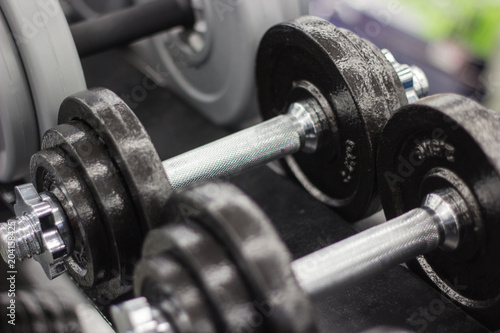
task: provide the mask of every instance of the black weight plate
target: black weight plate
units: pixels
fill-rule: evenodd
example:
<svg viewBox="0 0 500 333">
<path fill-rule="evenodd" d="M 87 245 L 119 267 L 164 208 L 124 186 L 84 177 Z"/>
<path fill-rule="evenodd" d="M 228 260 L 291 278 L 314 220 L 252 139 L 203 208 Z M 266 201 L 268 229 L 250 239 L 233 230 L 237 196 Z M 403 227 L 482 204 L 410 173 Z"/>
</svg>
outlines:
<svg viewBox="0 0 500 333">
<path fill-rule="evenodd" d="M 179 212 L 179 217 L 200 224 L 216 238 L 225 248 L 239 269 L 242 277 L 246 282 L 256 304 L 265 311 L 266 307 L 271 310 L 264 316 L 262 332 L 315 332 L 315 329 L 311 306 L 307 297 L 298 286 L 291 270 L 291 259 L 290 254 L 272 226 L 269 220 L 256 204 L 234 186 L 221 183 L 209 183 L 186 189 L 175 196 L 171 203 L 177 205 Z"/>
<path fill-rule="evenodd" d="M 99 210 L 99 214 L 107 232 L 108 242 L 111 246 L 111 251 L 99 254 L 109 261 L 116 260 L 120 263 L 119 272 L 122 278 L 123 292 L 131 287 L 134 264 L 139 260 L 142 241 L 144 237 L 141 231 L 141 225 L 133 207 L 132 201 L 129 195 L 124 181 L 107 153 L 107 149 L 102 142 L 88 126 L 81 122 L 71 121 L 70 123 L 59 125 L 45 133 L 42 142 L 42 149 L 53 148 L 57 147 L 64 151 L 71 162 L 70 166 L 74 167 L 84 180 Z M 92 238 L 90 246 L 94 246 Z M 120 295 L 114 295 L 114 298 Z"/>
<path fill-rule="evenodd" d="M 106 230 L 102 224 L 98 209 L 86 184 L 72 164 L 69 158 L 59 149 L 46 149 L 33 155 L 31 162 L 31 179 L 39 192 L 49 191 L 57 197 L 69 221 L 75 242 L 73 254 L 67 260 L 66 268 L 76 283 L 87 293 L 92 294 L 94 290 L 102 288 L 104 290 L 109 289 L 114 283 L 103 283 L 113 277 L 108 272 L 118 275 L 119 269 L 118 260 L 108 260 L 102 253 L 113 253 L 106 235 Z"/>
<path fill-rule="evenodd" d="M 281 24 L 270 29 L 263 38 L 259 50 L 257 64 L 257 79 L 260 107 L 265 119 L 273 117 L 278 113 L 284 113 L 290 102 L 291 91 L 301 82 L 309 82 L 317 88 L 329 104 L 329 108 L 323 108 L 330 123 L 330 130 L 327 135 L 336 138 L 337 145 L 325 145 L 313 154 L 299 153 L 288 159 L 288 164 L 297 178 L 312 195 L 335 208 L 348 220 L 357 220 L 376 211 L 379 202 L 375 182 L 375 151 L 378 137 L 384 125 L 395 109 L 407 102 L 401 83 L 395 80 L 393 69 L 382 62 L 368 61 L 342 30 L 322 19 L 313 17 L 303 17 L 289 23 Z M 380 88 L 387 91 L 381 97 Z M 391 104 L 384 101 L 390 95 Z M 385 87 L 379 88 L 380 82 Z"/>
<path fill-rule="evenodd" d="M 364 58 L 369 70 L 365 73 L 371 76 L 371 85 L 377 97 L 373 102 L 376 106 L 375 110 L 387 110 L 389 115 L 391 115 L 402 106 L 408 104 L 403 85 L 400 80 L 396 71 L 382 53 L 379 48 L 369 41 L 360 37 L 351 31 L 346 29 L 339 28 L 342 32 L 355 46 Z M 380 130 L 376 133 L 372 134 L 377 145 L 380 134 Z M 386 124 L 381 124 L 382 128 Z"/>
<path fill-rule="evenodd" d="M 161 310 L 163 315 L 165 315 L 171 325 L 175 328 L 175 332 L 199 332 L 214 333 L 218 332 L 210 305 L 198 285 L 193 279 L 190 272 L 174 258 L 166 254 L 158 254 L 154 256 L 141 259 L 136 268 L 134 277 L 135 291 L 137 296 L 143 296 L 147 298 L 149 303 Z"/>
<path fill-rule="evenodd" d="M 451 94 L 444 94 L 425 98 L 413 105 L 404 107 L 390 120 L 381 137 L 378 159 L 378 172 L 382 201 L 387 217 L 392 218 L 420 205 L 425 195 L 440 188 L 453 187 L 460 193 L 470 208 L 470 224 L 463 228 L 463 238 L 458 250 L 451 252 L 439 250 L 408 263 L 413 269 L 426 278 L 435 286 L 481 321 L 494 329 L 500 327 L 500 243 L 497 238 L 500 233 L 500 158 L 500 115 L 485 109 L 480 105 L 464 97 Z"/>
<path fill-rule="evenodd" d="M 59 124 L 68 123 L 72 120 L 79 120 L 88 124 L 104 142 L 117 166 L 125 180 L 133 200 L 134 205 L 141 220 L 144 232 L 165 221 L 168 214 L 166 203 L 172 193 L 172 189 L 164 171 L 162 164 L 148 134 L 140 122 L 124 101 L 111 91 L 103 88 L 94 88 L 71 96 L 63 101 L 59 114 Z"/>
<path fill-rule="evenodd" d="M 254 316 L 252 298 L 236 266 L 228 256 L 224 247 L 215 241 L 211 234 L 205 231 L 203 227 L 188 220 L 181 224 L 172 224 L 160 229 L 150 232 L 144 246 L 144 255 L 149 257 L 166 253 L 176 257 L 191 274 L 198 283 L 210 305 L 218 332 L 237 332 L 253 330 L 253 323 L 248 321 Z"/>
</svg>

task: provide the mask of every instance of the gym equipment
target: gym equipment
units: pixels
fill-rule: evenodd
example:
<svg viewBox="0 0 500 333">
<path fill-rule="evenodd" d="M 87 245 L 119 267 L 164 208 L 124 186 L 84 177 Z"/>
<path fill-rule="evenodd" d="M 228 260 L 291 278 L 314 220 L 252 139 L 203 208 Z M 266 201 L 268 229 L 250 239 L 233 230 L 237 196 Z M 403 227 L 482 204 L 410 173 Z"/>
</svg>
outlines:
<svg viewBox="0 0 500 333">
<path fill-rule="evenodd" d="M 500 173 L 498 129 L 500 125 L 499 115 L 462 96 L 447 94 L 434 96 L 398 110 L 385 129 L 380 142 L 385 143 L 378 156 L 380 181 L 384 206 L 390 216 L 400 215 L 387 222 L 291 262 L 290 256 L 262 212 L 241 193 L 227 185 L 206 185 L 176 193 L 171 201 L 178 209 L 177 218 L 171 223 L 150 232 L 144 243 L 143 256 L 135 271 L 134 283 L 135 295 L 145 297 L 116 307 L 112 311 L 117 327 L 123 332 L 138 325 L 148 326 L 153 333 L 157 327 L 170 327 L 172 332 L 197 331 L 198 324 L 210 331 L 240 332 L 247 325 L 253 324 L 251 315 L 243 312 L 246 306 L 262 315 L 258 325 L 251 327 L 261 332 L 310 332 L 313 319 L 304 297 L 320 298 L 338 292 L 407 261 L 417 259 L 410 266 L 415 267 L 446 295 L 492 329 L 499 327 L 498 316 L 498 265 L 497 260 L 500 250 L 494 238 L 497 228 Z M 412 174 L 402 174 L 401 160 L 411 161 L 413 168 Z M 244 287 L 228 283 L 241 280 Z M 148 315 L 134 317 L 134 312 Z M 303 325 L 299 327 L 290 317 Z M 235 299 L 243 294 L 244 299 Z"/>
<path fill-rule="evenodd" d="M 287 163 L 294 175 L 309 192 L 318 199 L 334 207 L 347 219 L 356 220 L 377 210 L 379 206 L 374 183 L 375 175 L 374 158 L 379 132 L 392 112 L 409 101 L 413 101 L 426 94 L 428 86 L 425 76 L 418 68 L 397 63 L 387 49 L 383 51 L 385 56 L 373 45 L 350 32 L 321 19 L 312 17 L 303 17 L 292 22 L 278 25 L 270 29 L 263 37 L 257 59 L 257 79 L 260 103 L 263 117 L 270 120 L 166 161 L 163 164 L 173 188 L 179 188 L 203 179 L 228 176 L 292 154 L 295 157 L 287 157 Z"/>
<path fill-rule="evenodd" d="M 137 320 L 144 321 L 148 308 L 142 304 L 126 303 L 119 308 L 130 308 L 123 312 L 123 318 L 119 319 L 121 312 L 116 308 L 111 310 L 117 328 L 122 332 L 140 327 L 149 327 L 153 333 L 157 327 L 169 327 L 172 332 L 315 332 L 311 304 L 295 281 L 290 267 L 291 259 L 287 249 L 263 212 L 244 194 L 234 186 L 221 183 L 210 183 L 187 189 L 174 196 L 170 204 L 179 208 L 175 219 L 166 226 L 150 232 L 144 244 L 143 258 L 135 270 L 134 282 L 135 294 L 146 296 L 150 303 L 156 305 L 152 320 L 136 323 L 126 320 L 136 314 Z"/>
<path fill-rule="evenodd" d="M 374 183 L 374 151 L 377 138 L 376 129 L 380 128 L 393 111 L 391 107 L 406 103 L 405 91 L 397 72 L 380 52 L 353 34 L 336 28 L 328 22 L 315 18 L 305 18 L 273 28 L 264 38 L 262 52 L 269 46 L 266 41 L 287 30 L 289 39 L 297 39 L 296 52 L 301 49 L 315 51 L 318 59 L 323 61 L 325 68 L 310 68 L 321 73 L 291 88 L 292 97 L 283 108 L 291 111 L 256 126 L 161 163 L 145 130 L 128 106 L 118 96 L 106 89 L 95 89 L 78 93 L 64 100 L 60 109 L 58 126 L 46 132 L 42 142 L 42 150 L 33 156 L 31 162 L 32 183 L 17 187 L 16 218 L 0 225 L 2 253 L 4 260 L 8 251 L 8 225 L 17 225 L 15 238 L 16 258 L 20 260 L 34 256 L 51 279 L 68 270 L 76 282 L 96 303 L 103 305 L 128 291 L 133 268 L 143 239 L 148 230 L 163 222 L 169 213 L 166 204 L 173 190 L 204 179 L 231 175 L 302 150 L 311 153 L 317 151 L 317 155 L 309 157 L 323 172 L 331 172 L 344 158 L 344 144 L 335 142 L 339 138 L 356 140 L 347 145 L 350 171 L 344 176 L 342 166 L 339 173 L 345 181 L 331 193 L 350 196 L 337 205 L 338 210 L 352 219 L 369 214 L 378 207 Z M 399 71 L 410 97 L 415 94 L 412 70 L 406 65 L 407 71 Z M 378 57 L 372 66 L 367 66 L 368 56 L 362 56 L 346 36 L 371 50 L 370 57 Z M 317 40 L 328 46 L 327 41 L 321 39 L 320 31 L 330 33 L 335 47 L 321 52 Z M 314 80 L 326 80 L 342 91 L 335 99 L 326 82 Z M 322 76 L 327 72 L 335 73 L 333 81 Z M 353 84 L 352 97 L 345 94 Z M 336 52 L 341 53 L 342 57 L 332 59 Z M 286 57 L 273 50 L 283 61 Z M 317 24 L 313 30 L 307 24 Z M 341 103 L 343 109 L 338 109 L 336 103 Z M 307 174 L 316 172 L 310 167 Z M 345 65 L 352 61 L 352 68 Z M 378 85 L 371 89 L 368 84 Z M 267 79 L 261 78 L 263 86 Z"/>
<path fill-rule="evenodd" d="M 31 172 L 33 183 L 16 187 L 16 204 L 14 208 L 18 217 L 0 226 L 3 234 L 2 253 L 6 261 L 9 252 L 20 260 L 34 256 L 50 279 L 68 270 L 76 283 L 97 305 L 104 306 L 130 289 L 132 271 L 145 233 L 158 221 L 168 216 L 167 203 L 171 190 L 160 160 L 144 128 L 128 107 L 115 95 L 102 88 L 99 93 L 85 92 L 64 101 L 60 117 L 69 117 L 66 123 L 46 132 L 42 144 L 43 150 L 33 155 Z"/>
<path fill-rule="evenodd" d="M 131 42 L 174 27 L 180 27 L 174 31 L 188 33 L 201 25 L 206 25 L 207 21 L 199 22 L 199 9 L 188 0 L 155 0 L 74 24 L 70 27 L 57 0 L 28 0 L 24 1 L 6 0 L 0 4 L 1 11 L 0 22 L 2 49 L 1 55 L 5 60 L 0 68 L 2 77 L 13 78 L 1 87 L 0 120 L 3 140 L 6 144 L 2 149 L 0 164 L 0 182 L 11 182 L 27 176 L 29 158 L 39 147 L 40 138 L 44 132 L 56 125 L 58 107 L 64 98 L 78 91 L 87 89 L 79 56 L 85 56 L 120 45 L 125 45 Z M 221 26 L 221 30 L 235 32 L 240 29 L 250 36 L 253 30 L 241 24 L 228 26 L 228 22 L 217 20 L 216 24 Z M 277 12 L 269 12 L 266 17 L 269 26 L 282 20 L 282 16 Z M 240 53 L 238 44 L 224 44 L 215 46 L 206 52 L 211 53 L 218 47 L 233 48 Z M 282 5 L 281 0 L 272 0 L 277 9 Z M 222 34 L 211 38 L 225 40 Z M 240 7 L 236 6 L 231 11 L 240 11 Z M 261 7 L 252 2 L 254 8 Z M 14 111 L 22 108 L 18 114 Z"/>
<path fill-rule="evenodd" d="M 500 251 L 496 237 L 498 226 L 498 211 L 497 198 L 499 194 L 499 153 L 500 137 L 498 131 L 500 120 L 497 113 L 489 110 L 467 98 L 455 95 L 437 95 L 405 108 L 391 119 L 382 135 L 378 153 L 379 183 L 382 202 L 387 218 L 393 217 L 417 207 L 426 194 L 448 188 L 459 192 L 467 206 L 469 217 L 459 230 L 458 249 L 451 252 L 439 250 L 407 263 L 411 268 L 425 278 L 433 285 L 491 329 L 497 329 L 500 325 L 497 314 L 499 310 L 499 287 L 495 282 L 499 279 L 498 258 Z"/>
</svg>

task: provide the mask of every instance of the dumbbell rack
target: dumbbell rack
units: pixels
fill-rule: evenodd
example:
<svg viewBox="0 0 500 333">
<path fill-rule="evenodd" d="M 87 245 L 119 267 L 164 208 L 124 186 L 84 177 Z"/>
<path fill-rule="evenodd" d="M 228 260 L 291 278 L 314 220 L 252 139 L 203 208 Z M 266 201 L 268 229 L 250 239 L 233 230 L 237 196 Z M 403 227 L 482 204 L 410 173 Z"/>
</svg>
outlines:
<svg viewBox="0 0 500 333">
<path fill-rule="evenodd" d="M 353 288 L 347 292 L 337 295 L 330 295 L 315 304 L 318 322 L 322 332 L 361 332 L 377 326 L 387 326 L 405 328 L 411 331 L 439 332 L 448 331 L 475 332 L 489 332 L 485 328 L 445 299 L 437 292 L 405 268 L 400 266 L 370 281 Z M 344 221 L 331 210 L 314 200 L 303 190 L 292 182 L 280 176 L 267 167 L 262 167 L 230 180 L 253 198 L 271 218 L 296 259 L 302 256 L 345 238 L 355 233 L 351 225 Z M 139 118 L 148 131 L 162 159 L 174 156 L 228 134 L 226 130 L 215 126 L 167 91 L 160 88 L 153 88 L 139 99 L 124 98 L 131 103 Z M 83 63 L 88 85 L 110 88 L 122 97 L 129 95 L 144 85 L 145 77 L 126 62 L 120 52 L 114 51 L 86 59 Z"/>
</svg>

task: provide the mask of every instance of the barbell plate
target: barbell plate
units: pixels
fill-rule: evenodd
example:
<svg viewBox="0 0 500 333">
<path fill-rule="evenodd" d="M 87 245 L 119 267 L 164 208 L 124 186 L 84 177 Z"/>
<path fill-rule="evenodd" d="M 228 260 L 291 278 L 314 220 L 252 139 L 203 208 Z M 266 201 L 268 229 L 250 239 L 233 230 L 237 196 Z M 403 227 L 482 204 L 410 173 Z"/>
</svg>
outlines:
<svg viewBox="0 0 500 333">
<path fill-rule="evenodd" d="M 39 149 L 39 140 L 35 109 L 34 108 L 31 93 L 20 56 L 2 11 L 0 11 L 0 113 L 0 182 L 12 182 L 29 176 L 29 162 L 31 155 Z"/>
</svg>

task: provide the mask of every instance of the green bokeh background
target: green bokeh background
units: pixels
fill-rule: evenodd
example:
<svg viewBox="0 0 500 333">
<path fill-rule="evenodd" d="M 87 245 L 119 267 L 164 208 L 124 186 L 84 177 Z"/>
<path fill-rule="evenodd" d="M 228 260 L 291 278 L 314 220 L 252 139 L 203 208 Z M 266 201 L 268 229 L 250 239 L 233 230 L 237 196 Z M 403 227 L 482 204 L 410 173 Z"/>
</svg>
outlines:
<svg viewBox="0 0 500 333">
<path fill-rule="evenodd" d="M 489 58 L 499 40 L 500 20 L 500 0 L 436 0 L 432 1 L 414 0 L 400 0 L 402 4 L 406 5 L 410 8 L 418 11 L 425 23 L 425 27 L 423 27 L 424 35 L 423 37 L 429 40 L 437 40 L 449 38 L 453 39 L 461 43 L 465 46 L 477 57 L 485 60 Z"/>
</svg>

